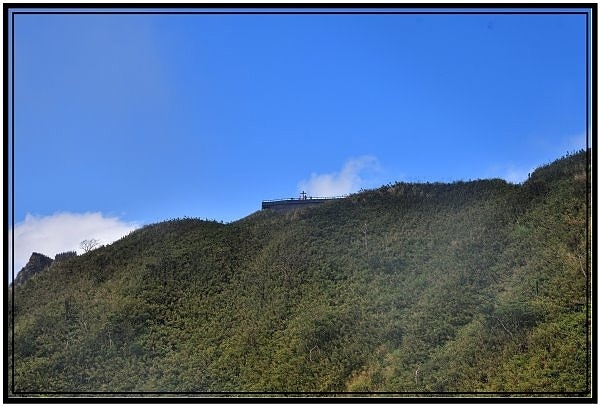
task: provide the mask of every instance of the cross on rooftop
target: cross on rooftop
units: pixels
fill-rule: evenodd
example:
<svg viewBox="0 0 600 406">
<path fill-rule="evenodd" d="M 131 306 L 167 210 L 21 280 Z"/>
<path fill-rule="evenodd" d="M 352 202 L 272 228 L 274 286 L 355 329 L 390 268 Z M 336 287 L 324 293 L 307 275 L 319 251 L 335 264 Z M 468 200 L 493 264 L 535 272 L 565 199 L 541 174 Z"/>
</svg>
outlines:
<svg viewBox="0 0 600 406">
<path fill-rule="evenodd" d="M 306 200 L 306 192 L 304 191 L 301 192 L 302 200 Z"/>
</svg>

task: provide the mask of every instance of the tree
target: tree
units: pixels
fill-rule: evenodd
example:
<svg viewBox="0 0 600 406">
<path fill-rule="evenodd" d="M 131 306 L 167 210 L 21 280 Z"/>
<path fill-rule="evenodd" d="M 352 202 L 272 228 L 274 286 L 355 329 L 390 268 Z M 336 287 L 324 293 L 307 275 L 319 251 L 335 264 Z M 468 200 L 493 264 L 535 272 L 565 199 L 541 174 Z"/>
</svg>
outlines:
<svg viewBox="0 0 600 406">
<path fill-rule="evenodd" d="M 80 248 L 84 250 L 83 251 L 87 253 L 95 248 L 99 245 L 99 241 L 95 239 L 90 239 L 88 240 L 83 240 L 80 244 Z"/>
</svg>

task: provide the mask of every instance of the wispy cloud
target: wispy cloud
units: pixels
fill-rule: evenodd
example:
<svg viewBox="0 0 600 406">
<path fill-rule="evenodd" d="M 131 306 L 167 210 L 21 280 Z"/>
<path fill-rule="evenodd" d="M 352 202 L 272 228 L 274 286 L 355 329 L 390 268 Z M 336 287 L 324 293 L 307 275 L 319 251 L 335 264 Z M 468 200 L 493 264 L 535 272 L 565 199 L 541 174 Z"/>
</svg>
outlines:
<svg viewBox="0 0 600 406">
<path fill-rule="evenodd" d="M 508 182 L 514 184 L 518 184 L 522 183 L 527 180 L 529 175 L 535 170 L 536 166 L 527 166 L 529 167 L 519 166 L 511 163 L 504 165 L 496 165 L 489 167 L 482 177 L 485 178 L 498 178 L 503 179 Z"/>
<path fill-rule="evenodd" d="M 306 191 L 310 196 L 339 196 L 354 192 L 365 186 L 367 181 L 364 176 L 364 173 L 372 173 L 380 170 L 380 166 L 377 158 L 371 155 L 365 155 L 355 158 L 349 159 L 339 172 L 335 172 L 323 174 L 312 173 L 308 180 L 304 180 L 299 183 L 299 189 Z"/>
<path fill-rule="evenodd" d="M 510 164 L 508 167 L 504 169 L 504 172 L 501 178 L 505 179 L 508 183 L 519 184 L 525 181 L 528 177 L 531 172 L 533 172 L 534 168 L 525 169 L 521 169 L 516 167 Z"/>
<path fill-rule="evenodd" d="M 125 222 L 116 217 L 106 217 L 101 212 L 89 213 L 79 213 L 61 212 L 48 216 L 39 216 L 27 214 L 25 220 L 15 225 L 15 229 L 9 231 L 9 253 L 11 252 L 12 240 L 12 234 L 14 230 L 15 256 L 14 260 L 15 268 L 15 275 L 27 262 L 32 252 L 38 252 L 53 258 L 57 253 L 76 250 L 80 255 L 82 251 L 78 245 L 85 239 L 96 239 L 102 244 L 109 244 L 138 228 L 138 224 Z M 9 254 L 9 270 L 11 263 L 11 259 Z"/>
</svg>

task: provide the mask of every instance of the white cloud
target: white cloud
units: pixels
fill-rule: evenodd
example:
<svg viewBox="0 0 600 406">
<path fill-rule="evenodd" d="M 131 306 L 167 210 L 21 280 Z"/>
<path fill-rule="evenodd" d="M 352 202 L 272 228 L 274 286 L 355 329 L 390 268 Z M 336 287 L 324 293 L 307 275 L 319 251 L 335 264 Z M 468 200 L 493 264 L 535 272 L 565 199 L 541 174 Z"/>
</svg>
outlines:
<svg viewBox="0 0 600 406">
<path fill-rule="evenodd" d="M 32 252 L 38 252 L 53 258 L 58 253 L 69 251 L 77 251 L 79 255 L 83 252 L 78 245 L 85 239 L 96 239 L 103 245 L 112 243 L 137 228 L 138 224 L 125 222 L 116 217 L 105 217 L 101 212 L 89 213 L 80 213 L 60 212 L 49 216 L 39 216 L 27 214 L 25 220 L 15 225 L 14 232 L 15 255 L 14 260 L 16 275 L 27 262 Z M 11 251 L 13 230 L 9 230 L 9 270 L 12 262 L 10 255 Z"/>
<path fill-rule="evenodd" d="M 365 172 L 371 172 L 380 170 L 379 162 L 376 157 L 370 155 L 366 155 L 348 160 L 340 171 L 331 173 L 321 174 L 312 173 L 310 179 L 299 182 L 299 189 L 306 191 L 308 195 L 318 197 L 340 196 L 354 192 L 365 186 L 366 181 L 361 174 Z"/>
<path fill-rule="evenodd" d="M 526 180 L 531 172 L 535 169 L 533 168 L 527 170 L 519 169 L 512 165 L 506 168 L 503 176 L 500 177 L 510 183 L 516 184 L 520 184 Z"/>
<path fill-rule="evenodd" d="M 535 169 L 535 167 L 530 167 L 523 169 L 523 167 L 518 167 L 513 164 L 509 164 L 505 165 L 498 165 L 488 168 L 483 177 L 484 178 L 498 178 L 503 179 L 508 182 L 514 184 L 518 184 L 522 183 L 527 180 L 529 176 Z"/>
</svg>

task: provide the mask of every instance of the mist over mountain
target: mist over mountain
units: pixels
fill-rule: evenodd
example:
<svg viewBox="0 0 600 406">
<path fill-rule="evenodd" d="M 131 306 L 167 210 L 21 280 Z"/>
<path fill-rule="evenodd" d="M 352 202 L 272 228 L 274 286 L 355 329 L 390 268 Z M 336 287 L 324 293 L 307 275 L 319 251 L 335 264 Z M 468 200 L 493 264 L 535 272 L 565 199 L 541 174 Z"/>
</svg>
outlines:
<svg viewBox="0 0 600 406">
<path fill-rule="evenodd" d="M 392 392 L 404 395 L 473 392 L 495 396 L 505 393 L 522 396 L 591 396 L 590 345 L 591 199 L 588 149 L 536 169 L 523 184 L 511 184 L 499 179 L 446 183 L 395 183 L 305 208 L 286 211 L 262 210 L 229 224 L 193 219 L 175 219 L 139 228 L 115 243 L 60 261 L 34 256 L 9 291 L 9 310 L 8 383 L 11 396 L 35 396 L 40 393 L 186 392 L 207 395 L 217 392 L 250 392 L 260 395 L 273 393 Z"/>
</svg>

